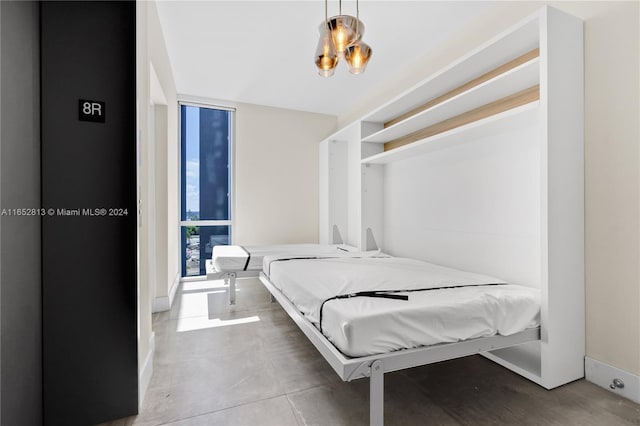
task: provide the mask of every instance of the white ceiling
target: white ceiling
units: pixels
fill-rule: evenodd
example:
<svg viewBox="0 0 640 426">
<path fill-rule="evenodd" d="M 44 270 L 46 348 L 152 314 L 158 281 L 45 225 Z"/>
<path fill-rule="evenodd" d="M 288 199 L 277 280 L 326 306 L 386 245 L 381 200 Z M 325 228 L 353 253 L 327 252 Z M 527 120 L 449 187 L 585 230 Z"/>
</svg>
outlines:
<svg viewBox="0 0 640 426">
<path fill-rule="evenodd" d="M 365 73 L 357 76 L 350 74 L 344 61 L 339 64 L 333 77 L 325 78 L 318 76 L 313 60 L 318 39 L 318 28 L 324 17 L 324 2 L 315 0 L 297 1 L 158 1 L 157 7 L 173 70 L 178 93 L 220 100 L 258 104 L 339 116 L 356 107 L 373 91 L 429 53 L 432 48 L 458 32 L 463 31 L 466 24 L 488 9 L 489 2 L 481 1 L 464 2 L 446 1 L 380 1 L 364 0 L 360 2 L 360 17 L 366 27 L 363 40 L 373 48 L 373 55 Z M 343 13 L 355 15 L 355 1 L 342 3 Z M 338 15 L 338 1 L 329 1 L 329 16 Z"/>
</svg>

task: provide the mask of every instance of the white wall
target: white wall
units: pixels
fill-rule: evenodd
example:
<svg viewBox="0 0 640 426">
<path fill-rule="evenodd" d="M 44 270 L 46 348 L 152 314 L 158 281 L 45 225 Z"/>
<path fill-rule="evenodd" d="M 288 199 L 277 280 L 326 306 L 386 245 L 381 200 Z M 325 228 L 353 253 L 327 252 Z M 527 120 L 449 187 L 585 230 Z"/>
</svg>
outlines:
<svg viewBox="0 0 640 426">
<path fill-rule="evenodd" d="M 318 143 L 336 129 L 336 117 L 318 114 L 247 104 L 237 104 L 236 116 L 236 205 L 233 243 L 242 245 L 317 242 L 318 238 Z"/>
<path fill-rule="evenodd" d="M 177 223 L 179 219 L 178 165 L 175 155 L 179 152 L 177 95 L 171 67 L 157 13 L 155 2 L 149 4 L 149 55 L 151 108 L 148 113 L 155 118 L 151 124 L 155 127 L 150 130 L 149 162 L 155 169 L 148 174 L 154 178 L 150 185 L 150 194 L 149 201 L 152 206 L 150 213 L 152 222 L 149 224 L 155 229 L 155 244 L 151 244 L 150 251 L 154 256 L 150 261 L 150 266 L 156 272 L 151 276 L 155 278 L 154 304 L 154 311 L 167 310 L 170 305 L 170 299 L 179 280 L 180 270 L 179 252 L 180 248 L 180 235 Z"/>
<path fill-rule="evenodd" d="M 386 85 L 377 90 L 359 107 L 339 118 L 339 126 L 347 124 L 422 80 L 547 3 L 583 19 L 585 32 L 585 184 L 586 308 L 587 356 L 637 375 L 640 371 L 640 153 L 638 141 L 640 137 L 639 74 L 640 65 L 639 2 L 498 2 L 482 17 L 465 28 L 463 32 L 444 43 Z"/>
<path fill-rule="evenodd" d="M 155 2 L 137 2 L 137 92 L 138 114 L 138 197 L 140 205 L 138 235 L 139 275 L 138 284 L 139 322 L 138 359 L 140 379 L 140 403 L 142 403 L 153 366 L 154 335 L 152 329 L 151 313 L 154 296 L 159 298 L 168 297 L 173 284 L 177 282 L 180 266 L 179 249 L 180 245 L 178 223 L 179 217 L 177 176 L 178 131 L 177 97 L 173 75 L 157 13 Z M 156 95 L 159 90 L 166 101 L 166 111 L 160 107 L 157 117 L 165 128 L 159 130 L 153 127 L 157 120 L 153 120 L 153 102 L 158 102 Z M 166 140 L 154 147 L 154 134 L 166 135 Z M 159 83 L 161 91 L 155 86 L 152 98 L 152 83 Z M 153 82 L 151 68 L 156 73 L 157 81 Z M 156 245 L 158 238 L 167 244 Z"/>
<path fill-rule="evenodd" d="M 137 2 L 136 6 L 137 12 L 136 26 L 137 48 L 136 62 L 137 68 L 137 97 L 138 119 L 137 154 L 138 216 L 138 364 L 139 374 L 146 369 L 152 369 L 148 361 L 153 355 L 150 343 L 152 337 L 151 322 L 152 287 L 150 280 L 148 242 L 150 236 L 146 224 L 145 212 L 148 210 L 147 199 L 149 188 L 147 167 L 148 159 L 144 157 L 148 149 L 150 134 L 149 106 L 150 102 L 149 61 L 148 47 L 149 43 L 148 30 L 148 12 L 150 2 Z M 144 397 L 145 386 L 140 387 L 139 401 L 140 405 Z"/>
<path fill-rule="evenodd" d="M 161 256 L 166 262 L 158 278 L 157 297 L 169 296 L 173 286 L 177 284 L 180 276 L 180 242 L 179 219 L 180 206 L 178 169 L 179 141 L 177 93 L 172 70 L 157 11 L 155 2 L 150 2 L 149 7 L 149 59 L 158 78 L 164 98 L 161 103 L 166 105 L 166 111 L 162 111 L 166 116 L 164 132 L 166 136 L 165 145 L 160 149 L 164 150 L 156 159 L 156 178 L 161 184 L 156 186 L 157 191 L 156 198 L 158 202 L 155 208 L 163 211 L 166 216 L 157 224 L 159 233 L 166 233 L 167 244 L 166 250 Z"/>
<path fill-rule="evenodd" d="M 169 307 L 169 294 L 171 282 L 168 265 L 169 265 L 168 250 L 169 243 L 168 224 L 168 198 L 167 159 L 169 137 L 168 132 L 168 104 L 156 101 L 151 105 L 154 129 L 152 141 L 155 146 L 153 150 L 155 170 L 153 174 L 154 178 L 153 186 L 154 194 L 152 198 L 154 207 L 153 212 L 154 216 L 155 242 L 152 247 L 155 260 L 154 271 L 155 282 L 154 299 L 154 312 Z M 175 144 L 175 134 L 173 140 Z M 172 259 L 174 264 L 176 259 Z"/>
</svg>

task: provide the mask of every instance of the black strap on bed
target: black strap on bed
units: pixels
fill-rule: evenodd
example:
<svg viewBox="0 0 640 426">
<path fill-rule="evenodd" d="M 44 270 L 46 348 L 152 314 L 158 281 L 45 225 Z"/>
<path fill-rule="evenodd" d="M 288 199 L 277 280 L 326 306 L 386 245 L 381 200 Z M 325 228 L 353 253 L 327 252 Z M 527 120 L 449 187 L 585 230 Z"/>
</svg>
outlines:
<svg viewBox="0 0 640 426">
<path fill-rule="evenodd" d="M 409 296 L 405 295 L 393 294 L 396 293 L 407 293 L 421 291 L 426 291 L 461 288 L 468 287 L 477 287 L 490 286 L 505 285 L 508 283 L 489 283 L 485 284 L 472 284 L 452 286 L 447 286 L 427 288 L 418 289 L 398 290 L 363 291 L 359 292 L 334 296 L 323 301 L 320 308 L 319 329 L 322 334 L 322 327 L 323 307 L 328 301 L 340 299 L 346 299 L 356 297 L 370 297 L 392 299 L 405 301 L 409 301 Z"/>
<path fill-rule="evenodd" d="M 302 255 L 298 256 L 283 258 L 276 258 L 269 261 L 267 274 L 271 273 L 270 272 L 270 267 L 272 263 L 277 262 L 297 260 L 311 260 L 334 259 L 345 259 L 374 258 L 385 258 L 390 257 L 385 255 L 378 256 L 374 255 L 360 256 L 351 256 L 347 257 L 327 255 L 312 255 L 308 256 Z M 349 250 L 340 249 L 346 252 Z"/>
<path fill-rule="evenodd" d="M 270 268 L 271 264 L 275 262 L 279 262 L 295 260 L 306 260 L 329 259 L 335 259 L 340 257 L 332 256 L 298 256 L 296 257 L 280 258 L 276 258 L 271 260 L 268 265 L 267 271 L 265 271 L 269 276 L 270 274 Z"/>
<path fill-rule="evenodd" d="M 247 270 L 251 257 L 251 253 L 242 246 L 238 246 L 247 254 L 247 259 L 243 269 L 245 271 Z"/>
<path fill-rule="evenodd" d="M 289 261 L 294 260 L 325 259 L 330 259 L 339 258 L 337 257 L 332 257 L 326 256 L 328 257 L 318 256 L 302 256 L 283 258 L 276 258 L 271 260 L 269 264 L 276 262 Z"/>
</svg>

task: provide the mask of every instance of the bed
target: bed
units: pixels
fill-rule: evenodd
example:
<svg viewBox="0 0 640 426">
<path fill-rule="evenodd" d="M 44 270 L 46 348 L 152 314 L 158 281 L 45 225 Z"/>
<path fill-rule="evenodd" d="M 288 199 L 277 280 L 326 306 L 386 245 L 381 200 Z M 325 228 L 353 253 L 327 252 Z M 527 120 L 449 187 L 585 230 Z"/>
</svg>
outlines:
<svg viewBox="0 0 640 426">
<path fill-rule="evenodd" d="M 343 380 L 348 381 L 365 377 L 370 377 L 370 424 L 383 425 L 383 381 L 384 373 L 534 341 L 540 339 L 540 292 L 536 289 L 507 283 L 496 278 L 457 270 L 411 259 L 391 257 L 378 252 L 340 254 L 335 256 L 313 256 L 269 255 L 264 257 L 261 281 Z"/>
<path fill-rule="evenodd" d="M 235 282 L 236 278 L 249 277 L 258 277 L 262 269 L 264 256 L 269 255 L 285 254 L 290 255 L 332 255 L 339 252 L 356 251 L 355 247 L 342 244 L 283 244 L 279 245 L 248 246 L 232 245 L 222 245 L 214 246 L 212 252 L 212 258 L 206 260 L 207 279 L 225 279 L 229 286 L 229 304 L 235 304 Z"/>
</svg>

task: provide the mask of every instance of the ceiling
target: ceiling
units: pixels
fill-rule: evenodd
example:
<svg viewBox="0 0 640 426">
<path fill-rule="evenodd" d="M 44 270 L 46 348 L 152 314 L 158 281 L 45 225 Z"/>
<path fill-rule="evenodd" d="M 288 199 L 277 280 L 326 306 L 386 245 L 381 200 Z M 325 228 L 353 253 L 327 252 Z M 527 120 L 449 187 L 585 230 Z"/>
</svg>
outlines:
<svg viewBox="0 0 640 426">
<path fill-rule="evenodd" d="M 318 76 L 314 63 L 314 56 L 318 38 L 318 27 L 324 19 L 324 2 L 315 0 L 289 1 L 237 1 L 158 1 L 157 8 L 171 63 L 178 93 L 220 100 L 257 104 L 340 116 L 355 108 L 374 91 L 428 54 L 432 48 L 457 33 L 463 31 L 466 25 L 488 9 L 490 2 L 480 1 L 465 2 L 445 1 L 384 1 L 364 0 L 360 2 L 360 17 L 366 27 L 363 40 L 373 48 L 373 55 L 365 73 L 357 76 L 350 74 L 343 60 L 339 64 L 333 77 L 325 78 Z M 355 15 L 355 1 L 342 3 L 343 13 Z M 338 1 L 329 1 L 329 16 L 338 15 Z"/>
</svg>

